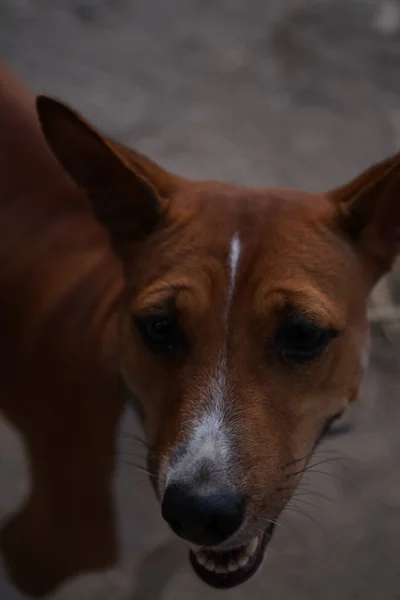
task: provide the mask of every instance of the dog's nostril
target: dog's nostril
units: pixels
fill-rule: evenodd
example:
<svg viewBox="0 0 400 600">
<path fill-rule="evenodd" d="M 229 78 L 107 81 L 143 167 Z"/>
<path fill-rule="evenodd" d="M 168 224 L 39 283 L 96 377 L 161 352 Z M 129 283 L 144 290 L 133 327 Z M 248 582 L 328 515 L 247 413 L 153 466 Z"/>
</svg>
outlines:
<svg viewBox="0 0 400 600">
<path fill-rule="evenodd" d="M 177 535 L 181 536 L 182 532 L 182 524 L 176 519 L 174 519 L 169 522 L 169 524 L 170 526 Z"/>
<path fill-rule="evenodd" d="M 245 505 L 244 499 L 231 490 L 220 490 L 207 494 L 198 494 L 184 486 L 174 484 L 167 487 L 162 502 L 162 515 L 175 533 L 181 537 L 199 545 L 216 545 L 227 539 L 239 528 L 243 521 Z"/>
</svg>

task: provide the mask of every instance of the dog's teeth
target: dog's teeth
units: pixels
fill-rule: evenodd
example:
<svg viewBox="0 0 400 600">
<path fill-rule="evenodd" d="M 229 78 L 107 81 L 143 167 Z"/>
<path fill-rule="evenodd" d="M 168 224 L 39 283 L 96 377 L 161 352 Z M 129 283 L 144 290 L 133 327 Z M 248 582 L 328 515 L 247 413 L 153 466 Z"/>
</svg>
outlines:
<svg viewBox="0 0 400 600">
<path fill-rule="evenodd" d="M 239 569 L 239 565 L 234 561 L 230 561 L 228 565 L 228 572 L 234 572 L 238 570 Z"/>
<path fill-rule="evenodd" d="M 198 563 L 199 564 L 203 566 L 206 564 L 207 560 L 207 558 L 204 552 L 199 551 L 199 552 L 196 553 L 196 560 Z"/>
<path fill-rule="evenodd" d="M 237 561 L 240 568 L 242 568 L 246 566 L 249 561 L 249 557 L 246 555 L 241 555 Z"/>
<path fill-rule="evenodd" d="M 252 557 L 256 551 L 258 546 L 258 539 L 259 538 L 255 537 L 248 543 L 245 549 L 245 552 L 248 557 Z"/>
<path fill-rule="evenodd" d="M 214 561 L 210 560 L 209 560 L 205 563 L 204 568 L 211 572 L 215 571 L 215 565 Z"/>
<path fill-rule="evenodd" d="M 224 567 L 220 566 L 216 566 L 215 569 L 215 573 L 218 574 L 224 574 L 228 573 L 228 569 Z"/>
</svg>

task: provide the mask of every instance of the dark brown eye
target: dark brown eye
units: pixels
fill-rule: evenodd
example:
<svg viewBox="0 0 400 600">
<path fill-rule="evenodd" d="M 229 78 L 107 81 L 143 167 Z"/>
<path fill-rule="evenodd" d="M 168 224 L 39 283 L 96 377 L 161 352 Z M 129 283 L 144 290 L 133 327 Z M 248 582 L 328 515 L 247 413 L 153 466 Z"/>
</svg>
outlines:
<svg viewBox="0 0 400 600">
<path fill-rule="evenodd" d="M 151 350 L 156 353 L 166 354 L 172 352 L 179 344 L 181 337 L 181 332 L 176 317 L 171 315 L 153 315 L 142 318 L 137 318 L 136 323 L 140 334 L 145 345 Z"/>
<path fill-rule="evenodd" d="M 338 335 L 337 331 L 330 329 L 324 329 L 311 322 L 303 321 L 294 322 L 285 324 L 278 333 L 278 343 L 279 349 L 284 359 L 288 360 L 303 361 L 309 361 L 320 355 L 334 337 Z"/>
</svg>

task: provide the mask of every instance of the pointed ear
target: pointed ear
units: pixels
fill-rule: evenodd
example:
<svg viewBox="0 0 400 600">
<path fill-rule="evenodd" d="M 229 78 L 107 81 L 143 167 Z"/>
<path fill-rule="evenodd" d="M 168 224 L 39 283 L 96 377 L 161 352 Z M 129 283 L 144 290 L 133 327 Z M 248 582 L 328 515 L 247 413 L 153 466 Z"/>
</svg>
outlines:
<svg viewBox="0 0 400 600">
<path fill-rule="evenodd" d="M 150 232 L 158 223 L 174 185 L 174 178 L 143 156 L 105 138 L 88 123 L 76 112 L 61 102 L 46 96 L 39 96 L 36 101 L 37 110 L 43 133 L 52 151 L 60 163 L 76 182 L 86 193 L 91 203 L 94 215 L 108 230 L 115 245 Z"/>
<path fill-rule="evenodd" d="M 400 153 L 371 167 L 350 183 L 330 192 L 329 195 L 338 208 L 339 224 L 342 229 L 360 249 L 371 265 L 374 272 L 373 276 L 376 280 L 390 269 L 397 255 L 400 251 Z"/>
</svg>

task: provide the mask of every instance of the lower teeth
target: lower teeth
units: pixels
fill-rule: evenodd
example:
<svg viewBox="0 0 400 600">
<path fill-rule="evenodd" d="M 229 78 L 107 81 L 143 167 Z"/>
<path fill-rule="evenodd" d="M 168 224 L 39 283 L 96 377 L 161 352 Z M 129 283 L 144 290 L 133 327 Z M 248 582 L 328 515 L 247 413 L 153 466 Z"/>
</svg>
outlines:
<svg viewBox="0 0 400 600">
<path fill-rule="evenodd" d="M 242 568 L 247 565 L 248 561 L 249 561 L 249 557 L 245 556 L 241 557 L 240 558 L 238 561 L 238 564 L 240 568 Z"/>
<path fill-rule="evenodd" d="M 199 552 L 195 555 L 198 563 L 199 564 L 202 566 L 204 566 L 205 565 L 207 561 L 207 557 L 205 556 L 204 552 Z"/>
<path fill-rule="evenodd" d="M 228 565 L 228 572 L 233 572 L 237 570 L 238 570 L 238 566 L 236 562 L 231 561 Z"/>
<path fill-rule="evenodd" d="M 226 574 L 228 572 L 226 568 L 225 567 L 217 566 L 216 566 L 214 570 L 216 574 Z"/>
<path fill-rule="evenodd" d="M 218 574 L 225 574 L 234 572 L 246 566 L 251 558 L 256 552 L 258 547 L 259 539 L 257 536 L 251 540 L 240 552 L 235 560 L 231 559 L 226 566 L 216 564 L 214 560 L 207 557 L 207 553 L 205 550 L 201 550 L 195 553 L 197 563 L 209 571 Z M 214 552 L 213 556 L 221 560 L 223 553 Z"/>
</svg>

